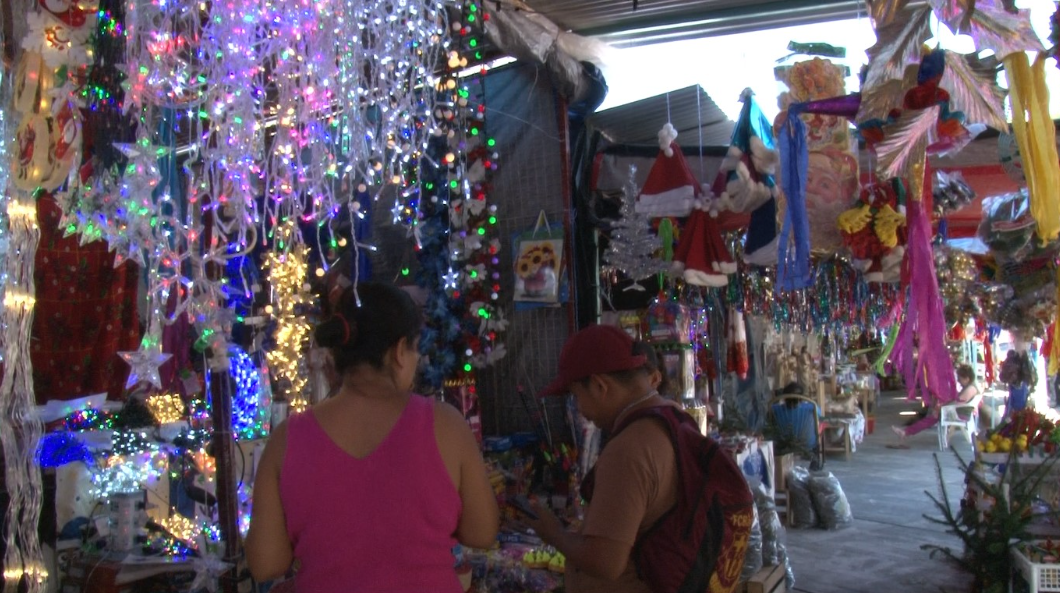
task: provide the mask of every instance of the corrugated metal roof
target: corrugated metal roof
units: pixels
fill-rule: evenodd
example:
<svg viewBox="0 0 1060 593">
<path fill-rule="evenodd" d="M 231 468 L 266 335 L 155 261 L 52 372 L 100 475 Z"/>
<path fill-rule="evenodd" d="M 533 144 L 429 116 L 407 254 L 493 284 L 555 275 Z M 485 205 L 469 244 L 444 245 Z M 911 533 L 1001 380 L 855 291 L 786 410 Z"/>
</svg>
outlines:
<svg viewBox="0 0 1060 593">
<path fill-rule="evenodd" d="M 865 15 L 862 0 L 635 0 L 526 0 L 527 5 L 546 16 L 559 26 L 583 35 L 599 37 L 608 42 L 635 45 L 734 33 Z"/>
<path fill-rule="evenodd" d="M 658 132 L 667 121 L 667 117 L 679 134 L 678 142 L 683 146 L 728 146 L 734 125 L 701 87 L 697 85 L 680 89 L 595 113 L 589 119 L 589 123 L 602 132 L 605 137 L 617 144 L 640 145 L 656 145 Z"/>
</svg>

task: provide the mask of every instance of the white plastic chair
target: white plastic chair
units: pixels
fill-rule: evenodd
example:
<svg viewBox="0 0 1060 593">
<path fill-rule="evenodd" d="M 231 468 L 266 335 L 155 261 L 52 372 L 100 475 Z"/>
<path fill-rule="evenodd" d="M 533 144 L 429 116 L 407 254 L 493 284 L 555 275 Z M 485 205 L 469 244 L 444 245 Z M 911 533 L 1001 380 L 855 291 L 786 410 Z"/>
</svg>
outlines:
<svg viewBox="0 0 1060 593">
<path fill-rule="evenodd" d="M 979 413 L 978 408 L 981 395 L 977 395 L 973 400 L 963 403 L 952 403 L 941 406 L 938 427 L 939 450 L 946 450 L 948 447 L 949 429 L 954 428 L 965 433 L 974 450 L 975 444 L 975 437 L 978 432 Z"/>
</svg>

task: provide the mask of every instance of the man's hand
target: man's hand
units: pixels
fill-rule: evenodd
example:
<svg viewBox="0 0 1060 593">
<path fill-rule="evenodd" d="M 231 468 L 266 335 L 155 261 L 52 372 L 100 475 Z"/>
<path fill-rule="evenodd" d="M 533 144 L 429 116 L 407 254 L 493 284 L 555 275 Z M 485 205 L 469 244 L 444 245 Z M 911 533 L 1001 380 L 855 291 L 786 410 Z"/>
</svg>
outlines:
<svg viewBox="0 0 1060 593">
<path fill-rule="evenodd" d="M 565 532 L 565 528 L 562 523 L 550 509 L 546 507 L 538 501 L 531 501 L 531 509 L 537 514 L 538 519 L 534 519 L 525 514 L 521 516 L 523 522 L 533 529 L 536 534 L 549 544 L 555 546 Z"/>
</svg>

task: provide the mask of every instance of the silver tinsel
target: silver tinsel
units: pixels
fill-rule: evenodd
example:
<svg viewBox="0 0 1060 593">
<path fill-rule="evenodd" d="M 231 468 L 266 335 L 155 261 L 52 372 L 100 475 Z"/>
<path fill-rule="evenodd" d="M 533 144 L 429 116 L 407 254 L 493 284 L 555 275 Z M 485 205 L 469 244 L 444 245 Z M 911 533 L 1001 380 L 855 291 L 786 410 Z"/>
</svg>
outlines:
<svg viewBox="0 0 1060 593">
<path fill-rule="evenodd" d="M 651 229 L 651 217 L 635 212 L 635 203 L 639 191 L 634 179 L 636 168 L 631 165 L 629 178 L 623 189 L 623 200 L 620 212 L 621 218 L 613 224 L 610 239 L 610 244 L 605 254 L 605 262 L 617 269 L 630 279 L 636 281 L 667 270 L 668 264 L 656 258 L 655 253 L 661 248 L 661 242 Z M 631 288 L 644 288 L 635 283 Z"/>
</svg>

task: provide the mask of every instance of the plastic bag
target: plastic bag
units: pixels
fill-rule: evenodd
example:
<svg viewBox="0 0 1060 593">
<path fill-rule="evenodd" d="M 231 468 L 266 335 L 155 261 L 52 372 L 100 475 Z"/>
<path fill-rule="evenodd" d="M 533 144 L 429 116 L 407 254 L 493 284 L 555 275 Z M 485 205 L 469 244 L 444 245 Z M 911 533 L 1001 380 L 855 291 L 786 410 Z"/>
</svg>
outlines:
<svg viewBox="0 0 1060 593">
<path fill-rule="evenodd" d="M 763 566 L 763 536 L 757 508 L 757 506 L 753 507 L 754 515 L 742 572 L 740 582 L 745 582 L 755 575 Z"/>
<path fill-rule="evenodd" d="M 787 475 L 790 512 L 792 516 L 792 526 L 798 528 L 808 528 L 815 527 L 818 522 L 818 517 L 813 504 L 813 500 L 809 490 L 809 472 L 805 467 L 795 466 Z"/>
<path fill-rule="evenodd" d="M 983 214 L 977 234 L 997 257 L 1020 260 L 1033 246 L 1032 238 L 1035 234 L 1036 222 L 1031 214 L 1029 195 L 1025 189 L 1019 192 L 986 198 L 983 202 Z"/>
<path fill-rule="evenodd" d="M 785 533 L 783 524 L 779 517 L 773 496 L 769 494 L 764 485 L 759 484 L 753 491 L 762 534 L 762 556 L 763 566 L 773 566 L 780 565 L 784 567 L 786 587 L 789 591 L 793 588 L 795 583 L 794 574 L 782 539 Z"/>
<path fill-rule="evenodd" d="M 833 530 L 842 525 L 849 524 L 853 519 L 848 500 L 838 480 L 831 472 L 819 471 L 810 474 L 808 488 L 822 526 L 826 529 Z"/>
<path fill-rule="evenodd" d="M 936 172 L 935 178 L 932 189 L 933 203 L 936 213 L 941 215 L 951 211 L 958 210 L 971 203 L 976 197 L 976 193 L 965 181 L 960 171 L 947 172 L 941 170 Z"/>
<path fill-rule="evenodd" d="M 783 528 L 778 515 L 773 497 L 768 492 L 762 483 L 752 488 L 762 536 L 762 558 L 764 566 L 771 566 L 779 564 L 777 553 L 778 538 Z"/>
</svg>

